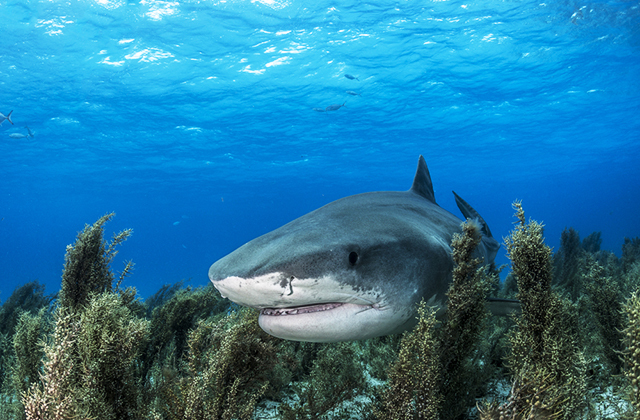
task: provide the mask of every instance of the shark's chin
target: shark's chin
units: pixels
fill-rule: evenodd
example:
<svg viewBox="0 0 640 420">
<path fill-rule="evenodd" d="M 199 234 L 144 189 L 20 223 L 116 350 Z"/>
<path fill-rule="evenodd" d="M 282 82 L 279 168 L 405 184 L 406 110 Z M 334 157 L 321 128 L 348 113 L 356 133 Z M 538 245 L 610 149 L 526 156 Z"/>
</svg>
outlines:
<svg viewBox="0 0 640 420">
<path fill-rule="evenodd" d="M 263 308 L 259 317 L 259 325 L 266 332 L 279 338 L 295 341 L 328 342 L 365 339 L 392 333 L 397 328 L 398 320 L 390 317 L 391 311 L 381 310 L 371 305 L 361 305 L 349 303 L 326 303 L 322 304 L 283 308 Z"/>
</svg>

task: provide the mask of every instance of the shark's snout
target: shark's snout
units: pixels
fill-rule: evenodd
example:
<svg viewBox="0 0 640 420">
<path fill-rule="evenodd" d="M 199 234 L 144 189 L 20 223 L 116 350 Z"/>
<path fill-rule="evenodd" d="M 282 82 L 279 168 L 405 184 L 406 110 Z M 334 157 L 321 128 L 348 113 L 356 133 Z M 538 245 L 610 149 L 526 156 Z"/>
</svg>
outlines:
<svg viewBox="0 0 640 420">
<path fill-rule="evenodd" d="M 292 303 L 288 297 L 293 295 L 293 283 L 295 278 L 284 273 L 278 272 L 252 277 L 229 276 L 224 278 L 217 278 L 210 274 L 210 279 L 221 295 L 241 305 L 262 309 L 261 308 L 287 305 Z"/>
<path fill-rule="evenodd" d="M 338 306 L 346 303 L 379 309 L 383 306 L 380 293 L 357 291 L 329 276 L 325 276 L 317 278 L 299 278 L 286 273 L 276 272 L 249 278 L 234 276 L 218 279 L 210 274 L 210 278 L 214 286 L 223 296 L 241 305 L 261 309 L 270 308 L 272 312 L 266 312 L 265 315 L 280 315 L 284 313 L 276 310 L 304 307 L 310 308 L 299 313 L 307 313 L 333 309 L 327 306 L 323 308 L 322 305 L 331 305 Z M 310 309 L 315 306 L 319 309 Z"/>
</svg>

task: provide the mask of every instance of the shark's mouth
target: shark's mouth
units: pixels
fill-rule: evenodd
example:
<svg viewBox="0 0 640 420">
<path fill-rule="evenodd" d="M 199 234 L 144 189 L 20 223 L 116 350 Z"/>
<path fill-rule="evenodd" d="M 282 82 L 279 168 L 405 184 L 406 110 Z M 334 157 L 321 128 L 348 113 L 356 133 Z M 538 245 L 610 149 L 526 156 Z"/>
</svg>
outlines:
<svg viewBox="0 0 640 420">
<path fill-rule="evenodd" d="M 294 307 L 284 308 L 263 308 L 261 311 L 261 315 L 270 316 L 274 316 L 295 315 L 319 312 L 333 309 L 344 305 L 344 303 L 326 303 L 322 304 Z"/>
<path fill-rule="evenodd" d="M 398 325 L 407 321 L 402 311 L 391 311 L 389 307 L 381 308 L 379 304 L 360 304 L 345 302 L 329 302 L 283 307 L 262 307 L 258 322 L 261 328 L 266 332 L 276 337 L 297 341 L 328 342 L 352 340 L 369 338 L 379 335 L 386 335 L 398 330 Z"/>
</svg>

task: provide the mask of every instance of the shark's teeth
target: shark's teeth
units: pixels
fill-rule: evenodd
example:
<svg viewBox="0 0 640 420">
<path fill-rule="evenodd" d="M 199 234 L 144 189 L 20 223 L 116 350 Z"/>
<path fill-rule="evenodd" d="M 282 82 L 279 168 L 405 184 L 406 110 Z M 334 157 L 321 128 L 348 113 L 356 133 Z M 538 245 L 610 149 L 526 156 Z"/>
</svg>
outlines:
<svg viewBox="0 0 640 420">
<path fill-rule="evenodd" d="M 343 303 L 328 303 L 324 304 L 291 308 L 265 308 L 261 310 L 261 315 L 273 316 L 294 315 L 324 311 L 336 308 L 343 305 Z"/>
</svg>

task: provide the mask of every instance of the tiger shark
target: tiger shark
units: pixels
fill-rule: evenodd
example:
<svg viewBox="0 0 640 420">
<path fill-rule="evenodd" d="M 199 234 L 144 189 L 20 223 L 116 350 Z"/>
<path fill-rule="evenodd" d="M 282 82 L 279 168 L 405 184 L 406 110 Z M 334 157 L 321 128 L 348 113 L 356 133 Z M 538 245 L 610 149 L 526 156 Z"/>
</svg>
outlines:
<svg viewBox="0 0 640 420">
<path fill-rule="evenodd" d="M 403 332 L 416 324 L 416 305 L 423 299 L 429 306 L 446 308 L 446 294 L 452 279 L 453 264 L 451 243 L 454 233 L 461 232 L 461 220 L 436 204 L 431 178 L 424 158 L 420 156 L 412 187 L 407 191 L 387 191 L 363 193 L 346 197 L 327 204 L 247 243 L 214 263 L 207 274 L 221 295 L 238 304 L 260 309 L 259 324 L 264 331 L 276 337 L 295 341 L 326 342 L 356 340 Z M 486 266 L 492 266 L 499 247 L 483 218 L 454 192 L 457 205 L 465 218 L 474 219 L 483 235 L 474 255 Z"/>
</svg>

